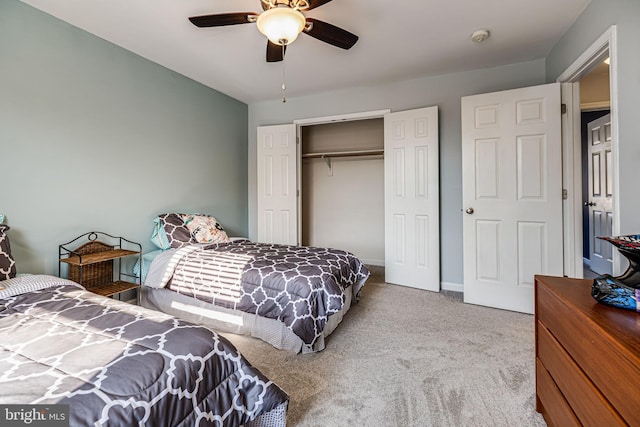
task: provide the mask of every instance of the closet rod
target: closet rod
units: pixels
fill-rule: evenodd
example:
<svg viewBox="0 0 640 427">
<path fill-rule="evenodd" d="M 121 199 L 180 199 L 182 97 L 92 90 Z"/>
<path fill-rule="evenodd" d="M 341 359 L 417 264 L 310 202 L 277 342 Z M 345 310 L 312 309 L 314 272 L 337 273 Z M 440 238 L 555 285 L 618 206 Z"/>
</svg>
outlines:
<svg viewBox="0 0 640 427">
<path fill-rule="evenodd" d="M 315 153 L 311 153 L 303 154 L 301 158 L 319 158 L 342 157 L 367 156 L 378 155 L 384 154 L 384 149 L 375 149 L 373 150 L 359 150 L 347 151 L 331 152 Z"/>
</svg>

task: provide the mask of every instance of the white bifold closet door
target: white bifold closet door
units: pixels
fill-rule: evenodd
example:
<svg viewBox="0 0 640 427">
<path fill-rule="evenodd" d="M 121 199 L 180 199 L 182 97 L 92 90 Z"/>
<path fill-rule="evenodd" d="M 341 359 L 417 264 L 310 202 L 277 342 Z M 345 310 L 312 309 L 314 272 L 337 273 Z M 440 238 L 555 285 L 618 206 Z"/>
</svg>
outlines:
<svg viewBox="0 0 640 427">
<path fill-rule="evenodd" d="M 386 282 L 438 292 L 440 288 L 439 223 L 439 186 L 438 111 L 436 106 L 421 109 L 385 114 L 384 120 L 385 264 Z M 258 241 L 267 243 L 298 244 L 299 221 L 298 162 L 299 155 L 296 142 L 296 125 L 258 126 L 257 133 L 257 215 Z"/>
<path fill-rule="evenodd" d="M 257 179 L 258 241 L 264 243 L 273 243 L 293 245 L 298 245 L 297 161 L 296 127 L 293 123 L 287 125 L 263 126 L 257 128 Z"/>
<path fill-rule="evenodd" d="M 439 223 L 439 160 L 438 111 L 437 106 L 419 109 L 385 114 L 384 121 L 385 231 L 385 282 L 439 292 L 440 288 Z"/>
</svg>

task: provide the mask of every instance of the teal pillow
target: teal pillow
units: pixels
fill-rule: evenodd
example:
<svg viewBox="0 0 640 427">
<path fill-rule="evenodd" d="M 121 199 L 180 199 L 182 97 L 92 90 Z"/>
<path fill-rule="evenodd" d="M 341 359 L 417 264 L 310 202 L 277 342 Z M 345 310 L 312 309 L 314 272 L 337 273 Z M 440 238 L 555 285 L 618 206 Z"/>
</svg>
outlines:
<svg viewBox="0 0 640 427">
<path fill-rule="evenodd" d="M 166 233 L 164 229 L 163 223 L 160 217 L 156 217 L 153 221 L 153 228 L 152 235 L 150 239 L 153 244 L 159 248 L 165 250 L 171 248 L 171 246 L 168 240 Z"/>
</svg>

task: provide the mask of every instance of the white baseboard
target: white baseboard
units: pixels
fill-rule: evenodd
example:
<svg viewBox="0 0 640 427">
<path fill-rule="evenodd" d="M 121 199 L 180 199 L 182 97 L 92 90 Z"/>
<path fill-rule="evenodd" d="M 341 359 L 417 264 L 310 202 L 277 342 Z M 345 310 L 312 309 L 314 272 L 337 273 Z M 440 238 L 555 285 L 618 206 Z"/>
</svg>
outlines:
<svg viewBox="0 0 640 427">
<path fill-rule="evenodd" d="M 372 259 L 368 259 L 360 258 L 361 262 L 366 265 L 376 266 L 383 267 L 385 266 L 385 260 Z"/>
<path fill-rule="evenodd" d="M 441 289 L 444 290 L 458 292 L 464 292 L 464 286 L 465 285 L 461 284 L 446 282 L 441 282 Z"/>
<path fill-rule="evenodd" d="M 464 285 L 462 284 L 447 282 L 441 282 L 440 286 L 442 290 L 464 293 Z M 361 260 L 365 265 L 381 267 L 384 267 L 384 260 L 362 259 Z"/>
</svg>

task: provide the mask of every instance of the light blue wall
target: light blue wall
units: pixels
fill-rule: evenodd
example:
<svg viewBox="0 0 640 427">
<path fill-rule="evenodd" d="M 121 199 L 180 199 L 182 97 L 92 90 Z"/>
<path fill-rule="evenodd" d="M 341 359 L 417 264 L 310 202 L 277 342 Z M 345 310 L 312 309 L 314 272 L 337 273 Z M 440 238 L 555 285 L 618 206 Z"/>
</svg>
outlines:
<svg viewBox="0 0 640 427">
<path fill-rule="evenodd" d="M 257 238 L 256 221 L 256 127 L 264 125 L 291 123 L 296 119 L 309 118 L 385 109 L 397 111 L 429 106 L 439 106 L 440 156 L 440 199 L 441 243 L 441 280 L 446 283 L 463 284 L 462 229 L 461 109 L 461 97 L 477 94 L 545 83 L 545 67 L 543 59 L 501 67 L 422 78 L 376 86 L 355 88 L 290 99 L 284 104 L 278 100 L 249 104 L 249 234 L 251 238 Z"/>
<path fill-rule="evenodd" d="M 0 177 L 0 212 L 7 215 L 13 252 L 20 272 L 57 273 L 57 246 L 86 231 L 97 230 L 143 242 L 146 250 L 150 250 L 151 219 L 157 214 L 166 211 L 196 211 L 214 214 L 234 235 L 247 235 L 247 105 L 224 95 L 32 8 L 16 0 L 1 0 L 0 5 Z"/>
<path fill-rule="evenodd" d="M 549 82 L 553 81 L 601 36 L 610 27 L 615 24 L 617 28 L 617 49 L 618 111 L 614 111 L 618 118 L 619 134 L 619 173 L 620 231 L 624 234 L 640 233 L 640 198 L 638 194 L 638 170 L 640 163 L 640 87 L 640 0 L 591 0 L 589 5 L 548 56 L 546 62 L 546 75 Z"/>
</svg>

